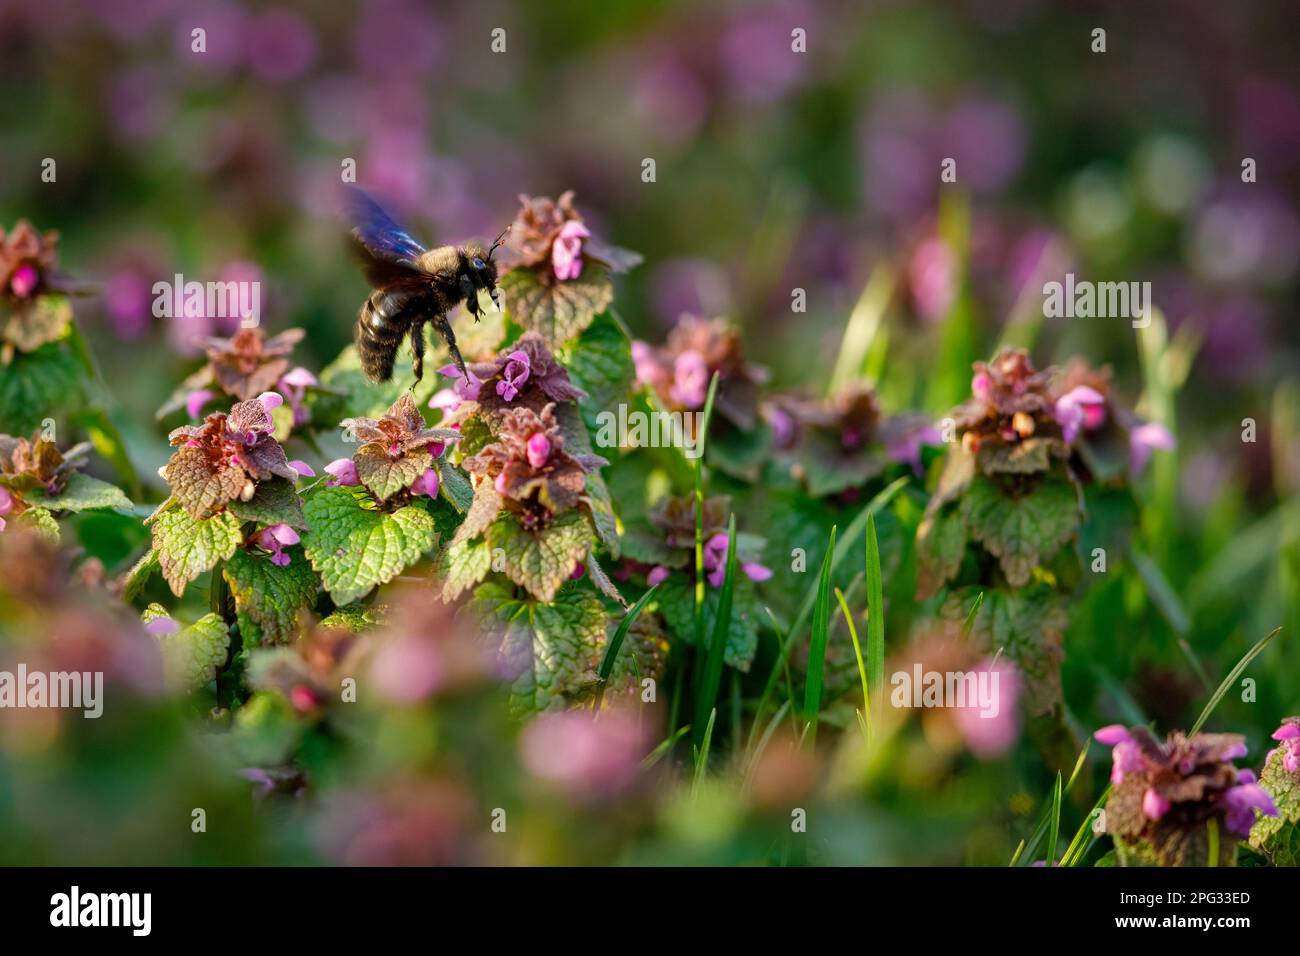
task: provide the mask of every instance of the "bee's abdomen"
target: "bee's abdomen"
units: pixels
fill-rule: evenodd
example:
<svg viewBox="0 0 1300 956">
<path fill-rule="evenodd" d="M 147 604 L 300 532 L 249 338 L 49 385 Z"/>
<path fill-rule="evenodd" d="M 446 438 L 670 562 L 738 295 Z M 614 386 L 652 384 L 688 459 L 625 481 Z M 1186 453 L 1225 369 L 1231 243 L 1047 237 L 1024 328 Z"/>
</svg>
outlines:
<svg viewBox="0 0 1300 956">
<path fill-rule="evenodd" d="M 408 296 L 393 293 L 376 292 L 361 306 L 354 332 L 354 338 L 362 370 L 372 382 L 386 381 L 391 377 L 398 349 L 409 325 L 409 320 L 403 313 Z"/>
</svg>

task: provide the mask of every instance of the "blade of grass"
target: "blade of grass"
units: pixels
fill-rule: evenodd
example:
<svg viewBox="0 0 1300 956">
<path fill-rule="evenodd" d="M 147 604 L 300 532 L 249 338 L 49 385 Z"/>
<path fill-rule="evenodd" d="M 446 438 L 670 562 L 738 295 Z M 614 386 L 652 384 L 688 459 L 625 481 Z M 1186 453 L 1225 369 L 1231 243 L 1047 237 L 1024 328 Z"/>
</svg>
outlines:
<svg viewBox="0 0 1300 956">
<path fill-rule="evenodd" d="M 870 727 L 871 701 L 867 671 L 864 662 L 859 640 L 853 619 L 843 592 L 837 587 L 834 591 L 842 613 L 848 627 L 854 650 L 863 694 L 863 708 L 859 715 L 859 722 L 869 743 L 870 737 Z"/>
<path fill-rule="evenodd" d="M 1177 642 L 1200 681 L 1208 689 L 1212 684 L 1200 660 L 1187 639 L 1190 632 L 1190 623 L 1188 615 L 1174 589 L 1155 562 L 1135 547 L 1132 551 L 1132 559 L 1149 597 L 1173 632 Z"/>
<path fill-rule="evenodd" d="M 834 395 L 856 378 L 862 371 L 867 357 L 880 330 L 894 289 L 895 279 L 893 269 L 883 261 L 874 268 L 847 321 L 833 372 L 828 384 L 828 394 Z"/>
<path fill-rule="evenodd" d="M 1210 699 L 1189 732 L 1188 736 L 1196 734 L 1203 726 L 1231 687 L 1235 685 L 1238 678 L 1250 663 L 1281 630 L 1280 625 L 1257 642 L 1253 647 L 1248 650 L 1224 679 Z"/>
<path fill-rule="evenodd" d="M 1217 819 L 1211 817 L 1207 822 L 1207 867 L 1218 867 L 1219 863 L 1220 838 Z"/>
<path fill-rule="evenodd" d="M 800 611 L 780 642 L 780 646 L 757 706 L 747 746 L 752 747 L 759 723 L 768 706 L 777 681 L 792 646 L 794 636 L 800 633 L 812 609 L 816 593 L 814 584 L 809 587 Z M 867 518 L 883 509 L 910 480 L 907 475 L 896 480 L 876 495 L 855 518 L 836 548 L 831 567 L 833 573 L 847 554 L 858 533 L 864 530 Z"/>
<path fill-rule="evenodd" d="M 984 593 L 982 590 L 977 596 L 973 602 L 971 608 L 964 621 L 962 629 L 962 634 L 967 637 L 971 634 L 980 609 L 984 601 Z"/>
<path fill-rule="evenodd" d="M 728 524 L 728 547 L 725 566 L 725 575 L 720 592 L 712 636 L 708 646 L 703 653 L 703 666 L 696 671 L 702 675 L 695 701 L 694 723 L 697 728 L 701 728 L 707 712 L 714 707 L 721 679 L 725 656 L 726 641 L 729 631 L 736 570 L 736 541 L 735 516 L 732 512 Z M 696 745 L 702 741 L 697 736 Z"/>
<path fill-rule="evenodd" d="M 703 608 L 705 583 L 703 565 L 703 467 L 705 444 L 715 401 L 719 378 L 716 371 L 710 380 L 697 441 L 697 455 L 694 461 L 694 491 L 696 511 L 695 542 L 695 640 L 696 648 L 703 647 Z"/>
<path fill-rule="evenodd" d="M 868 591 L 868 614 L 867 629 L 868 647 L 867 664 L 872 696 L 878 705 L 882 699 L 884 680 L 884 612 L 882 571 L 874 515 L 869 513 L 864 534 L 866 555 L 866 579 Z"/>
<path fill-rule="evenodd" d="M 753 775 L 757 767 L 758 762 L 770 742 L 772 737 L 784 718 L 789 712 L 791 705 L 788 700 L 783 702 L 781 706 L 773 716 L 761 737 L 749 761 L 745 777 L 744 787 L 747 791 L 752 783 Z"/>
<path fill-rule="evenodd" d="M 595 709 L 599 710 L 606 684 L 613 669 L 617 656 L 632 625 L 660 586 L 656 584 L 648 589 L 634 605 L 625 613 L 607 647 L 598 670 L 600 683 L 596 693 Z"/>
<path fill-rule="evenodd" d="M 644 771 L 653 767 L 673 748 L 690 729 L 690 724 L 677 729 L 672 735 L 663 741 L 649 754 L 642 760 L 640 768 Z"/>
<path fill-rule="evenodd" d="M 1062 792 L 1062 775 L 1058 769 L 1052 795 L 1051 812 L 1049 825 L 1047 851 L 1045 861 L 1047 866 L 1051 867 L 1055 861 L 1055 856 L 1059 832 Z"/>
<path fill-rule="evenodd" d="M 814 744 L 821 706 L 824 675 L 824 665 L 829 635 L 831 580 L 831 566 L 835 545 L 837 528 L 832 526 L 828 546 L 820 572 L 813 617 L 810 648 L 805 687 L 804 715 L 808 722 L 807 740 L 809 744 Z"/>
<path fill-rule="evenodd" d="M 1026 862 L 1021 865 L 1026 865 L 1033 860 L 1039 846 L 1045 836 L 1050 824 L 1051 807 L 1050 798 L 1045 802 L 1043 812 L 1036 827 L 1026 842 L 1024 851 L 1020 858 Z M 1091 742 L 1090 739 L 1084 746 L 1077 759 L 1070 777 L 1066 783 L 1062 792 L 1062 796 L 1068 796 L 1076 782 L 1084 765 Z"/>
<path fill-rule="evenodd" d="M 713 729 L 717 711 L 715 707 L 710 712 L 700 745 L 696 750 L 696 759 L 692 787 L 692 797 L 694 797 L 703 778 L 707 767 Z"/>
<path fill-rule="evenodd" d="M 1077 831 L 1063 855 L 1060 863 L 1061 867 L 1074 867 L 1084 858 L 1096 839 L 1096 834 L 1092 830 L 1092 825 L 1098 812 L 1104 804 L 1111 791 L 1111 786 L 1107 785 Z M 1087 839 L 1088 833 L 1092 833 L 1091 839 Z"/>
</svg>

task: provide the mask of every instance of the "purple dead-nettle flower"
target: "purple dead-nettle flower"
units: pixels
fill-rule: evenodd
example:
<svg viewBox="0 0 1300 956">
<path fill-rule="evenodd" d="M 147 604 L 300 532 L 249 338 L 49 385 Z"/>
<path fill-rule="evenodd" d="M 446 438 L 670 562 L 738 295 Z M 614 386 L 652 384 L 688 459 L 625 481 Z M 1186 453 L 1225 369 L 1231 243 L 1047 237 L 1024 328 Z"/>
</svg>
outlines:
<svg viewBox="0 0 1300 956">
<path fill-rule="evenodd" d="M 725 579 L 726 560 L 729 548 L 728 534 L 720 533 L 712 536 L 705 544 L 703 551 L 703 564 L 709 584 L 714 587 L 721 587 Z M 764 565 L 749 560 L 739 564 L 743 573 L 751 580 L 758 582 L 768 580 L 772 575 L 772 571 Z"/>
<path fill-rule="evenodd" d="M 1139 425 L 1130 431 L 1131 466 L 1134 473 L 1139 474 L 1144 470 L 1153 450 L 1172 450 L 1175 446 L 1175 439 L 1165 426 L 1152 422 Z"/>
<path fill-rule="evenodd" d="M 563 225 L 553 244 L 552 251 L 552 264 L 556 278 L 563 281 L 578 278 L 582 270 L 582 260 L 581 256 L 583 243 L 592 234 L 580 220 L 570 220 Z"/>
<path fill-rule="evenodd" d="M 293 422 L 295 426 L 301 425 L 308 420 L 309 414 L 304 404 L 307 388 L 319 386 L 319 381 L 315 375 L 301 366 L 292 369 L 278 380 L 277 387 L 287 400 L 293 412 Z"/>
<path fill-rule="evenodd" d="M 289 464 L 281 447 L 272 435 L 274 427 L 267 405 L 274 406 L 279 396 L 274 393 L 265 393 L 262 400 L 243 401 L 234 405 L 229 414 L 211 413 L 201 425 L 180 427 L 169 434 L 171 445 L 179 447 L 162 472 L 176 501 L 197 521 L 207 517 L 216 509 L 234 499 L 251 500 L 257 483 L 279 477 L 295 482 L 299 475 Z"/>
<path fill-rule="evenodd" d="M 706 400 L 708 387 L 711 376 L 707 361 L 701 353 L 691 348 L 677 355 L 674 364 L 673 380 L 669 392 L 672 401 L 683 408 L 696 409 L 702 408 Z"/>
<path fill-rule="evenodd" d="M 1161 742 L 1145 727 L 1126 728 L 1115 724 L 1096 731 L 1095 738 L 1113 748 L 1112 791 L 1106 806 L 1108 829 L 1122 850 L 1136 854 L 1140 860 L 1165 865 L 1205 865 L 1209 843 L 1208 821 L 1217 821 L 1222 837 L 1220 853 L 1229 860 L 1235 852 L 1234 838 L 1247 836 L 1258 812 L 1272 817 L 1278 809 L 1249 770 L 1239 770 L 1230 762 L 1247 754 L 1243 737 L 1233 734 L 1197 734 L 1190 737 L 1176 731 Z"/>
<path fill-rule="evenodd" d="M 291 370 L 289 355 L 306 333 L 301 329 L 290 329 L 269 338 L 261 327 L 240 328 L 230 339 L 210 338 L 204 343 L 209 364 L 192 380 L 196 386 L 216 385 L 224 393 L 242 401 L 275 388 L 289 375 L 295 380 L 289 384 L 301 383 L 303 369 Z M 303 384 L 318 384 L 313 380 Z"/>
<path fill-rule="evenodd" d="M 71 312 L 65 308 L 39 308 L 39 301 L 48 294 L 71 291 L 74 286 L 57 273 L 57 232 L 38 233 L 29 222 L 22 220 L 8 233 L 0 226 L 0 363 L 8 365 L 15 351 L 30 352 L 63 335 Z"/>
<path fill-rule="evenodd" d="M 1289 717 L 1284 721 L 1279 729 L 1272 734 L 1272 739 L 1279 741 L 1279 746 L 1268 753 L 1266 763 L 1273 760 L 1275 756 L 1280 754 L 1283 768 L 1289 773 L 1300 774 L 1300 717 Z"/>
<path fill-rule="evenodd" d="M 1063 431 L 1064 440 L 1068 443 L 1073 443 L 1082 429 L 1093 430 L 1100 427 L 1106 420 L 1105 397 L 1093 388 L 1085 385 L 1075 387 L 1055 401 L 1054 414 Z"/>
<path fill-rule="evenodd" d="M 197 389 L 188 393 L 185 399 L 185 406 L 187 414 L 192 420 L 199 420 L 202 416 L 202 408 L 215 397 L 216 393 L 209 389 Z"/>
<path fill-rule="evenodd" d="M 468 377 L 462 376 L 459 368 L 452 363 L 439 368 L 439 374 L 453 379 L 453 386 L 454 394 L 462 401 L 477 401 L 481 392 L 482 382 L 472 369 L 467 369 Z"/>
<path fill-rule="evenodd" d="M 459 432 L 451 429 L 427 427 L 423 416 L 409 392 L 403 394 L 380 419 L 354 418 L 342 422 L 361 444 L 354 456 L 355 471 L 361 482 L 385 500 L 398 489 L 409 487 L 412 480 L 420 480 L 420 476 L 413 476 L 408 469 L 421 461 L 428 465 L 431 459 L 441 456 L 447 443 L 459 440 Z"/>
<path fill-rule="evenodd" d="M 354 463 L 351 458 L 339 458 L 326 465 L 324 471 L 331 477 L 326 480 L 326 485 L 331 487 L 342 486 L 356 486 L 361 484 Z"/>
<path fill-rule="evenodd" d="M 495 390 L 497 395 L 507 402 L 513 401 L 529 378 L 530 370 L 530 360 L 529 355 L 521 350 L 515 350 L 508 355 L 505 365 L 500 374 L 500 380 L 496 383 Z"/>
<path fill-rule="evenodd" d="M 444 388 L 436 392 L 429 401 L 428 407 L 442 412 L 444 419 L 456 411 L 464 399 L 454 389 Z"/>
<path fill-rule="evenodd" d="M 477 393 L 477 400 L 483 409 L 490 412 L 501 411 L 522 403 L 538 413 L 548 404 L 576 402 L 587 394 L 573 384 L 566 369 L 555 358 L 540 336 L 533 331 L 522 335 L 509 351 L 489 361 L 469 364 L 469 373 L 482 384 Z"/>
<path fill-rule="evenodd" d="M 0 531 L 4 530 L 6 526 L 6 521 L 4 516 L 8 515 L 15 507 L 15 501 L 12 495 L 7 488 L 0 486 Z"/>
<path fill-rule="evenodd" d="M 271 562 L 278 566 L 289 566 L 291 559 L 284 549 L 300 543 L 300 538 L 297 532 L 287 524 L 281 523 L 261 530 L 255 537 L 254 541 L 258 546 L 271 553 Z"/>
<path fill-rule="evenodd" d="M 425 495 L 431 498 L 437 498 L 440 486 L 440 480 L 436 470 L 429 468 L 410 486 L 411 493 L 415 495 Z"/>
<path fill-rule="evenodd" d="M 654 390 L 661 402 L 672 411 L 695 411 L 703 408 L 712 376 L 716 373 L 720 379 L 715 408 L 721 417 L 743 429 L 751 428 L 757 420 L 760 386 L 768 380 L 767 370 L 747 362 L 742 351 L 739 330 L 724 319 L 705 320 L 689 315 L 683 317 L 670 333 L 664 347 L 654 347 L 642 342 L 634 342 L 632 348 L 638 383 Z"/>
<path fill-rule="evenodd" d="M 289 465 L 299 477 L 315 477 L 315 472 L 313 468 L 304 461 L 295 459 L 288 462 Z"/>
</svg>

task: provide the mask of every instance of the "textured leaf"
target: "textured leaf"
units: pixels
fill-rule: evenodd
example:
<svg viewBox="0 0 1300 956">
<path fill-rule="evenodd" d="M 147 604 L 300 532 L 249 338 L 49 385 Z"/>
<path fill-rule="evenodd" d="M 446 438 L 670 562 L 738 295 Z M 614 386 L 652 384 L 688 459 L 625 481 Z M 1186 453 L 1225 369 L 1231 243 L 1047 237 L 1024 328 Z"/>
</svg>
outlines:
<svg viewBox="0 0 1300 956">
<path fill-rule="evenodd" d="M 597 313 L 604 311 L 613 299 L 613 288 L 605 269 L 589 262 L 578 278 L 564 281 L 542 281 L 533 269 L 515 268 L 502 277 L 499 283 L 511 319 L 526 329 L 537 332 L 553 352 L 589 327 Z"/>
<path fill-rule="evenodd" d="M 724 657 L 726 664 L 743 672 L 748 672 L 757 648 L 757 616 L 761 609 L 751 581 L 742 574 L 738 574 L 735 581 L 731 616 Z M 691 571 L 674 571 L 663 583 L 657 593 L 657 603 L 670 631 L 683 641 L 693 643 L 695 639 L 694 579 Z M 719 589 L 706 585 L 704 603 L 704 635 L 711 634 L 718 611 Z"/>
<path fill-rule="evenodd" d="M 175 500 L 195 519 L 206 518 L 214 507 L 239 497 L 248 479 L 242 467 L 233 463 L 215 468 L 202 448 L 183 446 L 177 450 L 163 470 L 163 477 L 167 481 Z"/>
<path fill-rule="evenodd" d="M 52 496 L 40 493 L 29 496 L 31 501 L 53 511 L 77 512 L 90 509 L 131 508 L 132 504 L 123 491 L 112 484 L 79 472 L 74 472 L 69 475 L 64 488 L 58 495 Z"/>
<path fill-rule="evenodd" d="M 1063 636 L 1068 620 L 1062 601 L 1049 587 L 1040 584 L 1010 592 L 990 589 L 964 588 L 952 592 L 944 602 L 941 615 L 952 621 L 964 621 L 977 595 L 983 590 L 984 597 L 971 630 L 972 637 L 990 654 L 1002 650 L 1018 666 L 1025 678 L 1027 706 L 1033 716 L 1056 710 L 1061 701 L 1060 667 L 1063 656 Z"/>
<path fill-rule="evenodd" d="M 51 512 L 43 507 L 30 507 L 12 520 L 14 527 L 25 528 L 33 531 L 41 537 L 56 544 L 60 541 L 60 530 L 56 520 Z"/>
<path fill-rule="evenodd" d="M 1050 477 L 1038 481 L 1023 493 L 1007 493 L 993 480 L 981 476 L 972 482 L 962 499 L 962 512 L 969 534 L 998 559 L 1009 583 L 1016 587 L 1027 584 L 1034 566 L 1054 555 L 1076 530 L 1080 519 L 1076 491 L 1066 480 Z"/>
<path fill-rule="evenodd" d="M 925 600 L 934 594 L 957 573 L 964 556 L 966 544 L 966 530 L 959 510 L 954 507 L 939 509 L 937 514 L 927 516 L 918 528 L 917 537 L 918 549 L 917 600 Z"/>
<path fill-rule="evenodd" d="M 1279 812 L 1275 817 L 1259 816 L 1250 833 L 1249 844 L 1268 856 L 1273 865 L 1291 867 L 1300 866 L 1300 774 L 1287 771 L 1283 765 L 1284 745 L 1274 751 L 1259 775 L 1259 783 L 1272 797 Z"/>
<path fill-rule="evenodd" d="M 224 512 L 207 519 L 195 520 L 185 509 L 172 507 L 158 514 L 151 524 L 153 543 L 164 577 L 175 595 L 180 596 L 188 584 L 221 560 L 228 559 L 242 542 L 241 523 L 237 517 Z"/>
<path fill-rule="evenodd" d="M 815 497 L 823 497 L 862 485 L 882 472 L 889 461 L 882 446 L 868 445 L 853 451 L 844 450 L 837 434 L 831 434 L 819 428 L 810 432 L 805 441 L 801 458 L 801 462 L 809 494 Z"/>
<path fill-rule="evenodd" d="M 586 476 L 587 503 L 594 527 L 601 542 L 614 559 L 620 557 L 620 542 L 617 530 L 617 523 L 609 490 L 601 473 L 597 469 Z M 565 448 L 568 453 L 575 456 L 592 454 L 590 435 L 576 408 L 572 405 L 562 404 L 556 408 L 557 421 L 565 438 Z"/>
<path fill-rule="evenodd" d="M 440 480 L 439 493 L 441 497 L 451 503 L 459 513 L 466 513 L 471 507 L 475 493 L 465 473 L 445 459 L 438 459 L 435 464 Z"/>
<path fill-rule="evenodd" d="M 626 524 L 621 540 L 621 549 L 624 557 L 643 563 L 653 565 L 661 565 L 672 568 L 685 566 L 690 559 L 687 550 L 671 548 L 663 541 L 663 534 L 643 521 Z"/>
<path fill-rule="evenodd" d="M 399 457 L 394 458 L 376 445 L 368 445 L 361 448 L 354 457 L 357 474 L 363 484 L 380 500 L 385 500 L 410 486 L 432 466 L 432 457 L 426 448 L 414 448 Z"/>
<path fill-rule="evenodd" d="M 258 483 L 254 497 L 246 503 L 236 499 L 227 505 L 227 510 L 242 520 L 253 522 L 261 526 L 271 526 L 282 523 L 301 531 L 307 527 L 301 498 L 292 483 L 282 477 Z"/>
<path fill-rule="evenodd" d="M 154 573 L 160 569 L 159 560 L 157 551 L 151 547 L 126 574 L 124 582 L 122 596 L 124 601 L 131 602 L 138 597 Z"/>
<path fill-rule="evenodd" d="M 369 592 L 373 587 L 391 580 L 416 561 L 433 545 L 436 537 L 434 521 L 431 515 L 419 505 L 409 505 L 389 514 L 363 507 L 361 501 L 346 488 L 322 488 L 306 502 L 305 512 L 309 528 L 303 538 L 304 551 L 336 604 L 345 605 Z"/>
<path fill-rule="evenodd" d="M 511 683 L 512 706 L 528 713 L 563 707 L 567 695 L 575 694 L 592 682 L 602 653 L 608 618 L 598 597 L 588 589 L 571 586 L 561 590 L 550 604 L 517 601 L 506 586 L 489 582 L 477 590 L 472 607 L 484 621 L 495 645 L 502 672 Z"/>
<path fill-rule="evenodd" d="M 166 686 L 178 692 L 188 693 L 200 688 L 214 679 L 217 671 L 227 661 L 229 639 L 228 628 L 220 616 L 210 612 L 190 626 L 182 628 L 175 633 L 158 637 L 163 657 Z M 141 617 L 147 622 L 156 617 L 168 615 L 164 608 L 156 604 L 150 606 Z"/>
<path fill-rule="evenodd" d="M 504 558 L 504 571 L 511 580 L 524 587 L 539 600 L 550 601 L 591 547 L 593 538 L 589 523 L 581 512 L 573 511 L 558 516 L 549 526 L 535 530 L 523 529 L 511 515 L 503 515 L 488 530 L 488 541 L 493 549 L 501 548 Z"/>
<path fill-rule="evenodd" d="M 491 567 L 492 549 L 486 540 L 459 542 L 445 549 L 439 556 L 435 572 L 436 580 L 440 582 L 442 599 L 446 602 L 454 601 L 467 589 L 479 583 L 487 574 Z"/>
<path fill-rule="evenodd" d="M 479 537 L 496 519 L 502 508 L 503 500 L 490 481 L 482 481 L 477 489 L 471 506 L 463 521 L 457 529 L 451 544 L 455 545 Z"/>
<path fill-rule="evenodd" d="M 707 439 L 706 454 L 708 462 L 730 476 L 747 481 L 756 481 L 764 462 L 770 458 L 772 437 L 771 429 L 765 425 L 757 425 L 745 431 L 723 418 L 714 416 Z"/>
<path fill-rule="evenodd" d="M 384 606 L 378 604 L 364 605 L 357 602 L 340 608 L 320 620 L 319 627 L 323 629 L 339 628 L 358 633 L 372 626 L 385 624 Z"/>
<path fill-rule="evenodd" d="M 986 474 L 1000 473 L 1023 474 L 1045 471 L 1050 467 L 1052 454 L 1059 454 L 1065 450 L 1060 439 L 1032 437 L 1009 445 L 1001 442 L 983 444 L 975 457 L 980 471 Z"/>
<path fill-rule="evenodd" d="M 599 411 L 610 408 L 620 399 L 626 397 L 635 379 L 635 368 L 631 354 L 631 343 L 624 329 L 608 312 L 602 312 L 574 343 L 564 350 L 559 357 L 568 370 L 573 383 L 589 394 L 580 403 L 584 419 L 590 431 L 596 428 L 595 416 Z"/>
<path fill-rule="evenodd" d="M 292 559 L 288 566 L 278 566 L 267 558 L 239 548 L 223 565 L 224 574 L 235 602 L 239 626 L 246 645 L 286 643 L 294 637 L 300 612 L 314 602 L 319 584 L 318 579 L 304 557 L 295 548 L 288 552 Z"/>
<path fill-rule="evenodd" d="M 40 295 L 13 308 L 0 305 L 0 339 L 13 344 L 19 351 L 29 353 L 64 336 L 73 317 L 72 305 L 67 295 L 52 293 Z"/>
<path fill-rule="evenodd" d="M 65 341 L 47 343 L 31 353 L 16 352 L 8 364 L 0 363 L 0 433 L 15 435 L 30 433 L 39 427 L 44 419 L 60 412 L 80 406 L 84 400 L 84 368 Z"/>
</svg>

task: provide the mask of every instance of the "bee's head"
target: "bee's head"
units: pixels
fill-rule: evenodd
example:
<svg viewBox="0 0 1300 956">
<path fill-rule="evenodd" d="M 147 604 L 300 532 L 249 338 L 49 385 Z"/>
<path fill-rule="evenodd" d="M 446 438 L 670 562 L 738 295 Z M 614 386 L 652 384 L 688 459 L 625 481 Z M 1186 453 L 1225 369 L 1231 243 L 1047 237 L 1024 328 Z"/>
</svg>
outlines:
<svg viewBox="0 0 1300 956">
<path fill-rule="evenodd" d="M 476 287 L 491 291 L 495 287 L 497 279 L 497 268 L 491 256 L 496 247 L 488 249 L 476 242 L 470 242 L 463 249 L 465 267 Z"/>
</svg>

